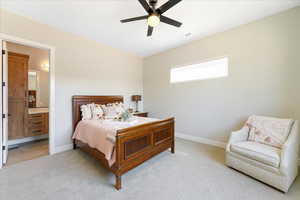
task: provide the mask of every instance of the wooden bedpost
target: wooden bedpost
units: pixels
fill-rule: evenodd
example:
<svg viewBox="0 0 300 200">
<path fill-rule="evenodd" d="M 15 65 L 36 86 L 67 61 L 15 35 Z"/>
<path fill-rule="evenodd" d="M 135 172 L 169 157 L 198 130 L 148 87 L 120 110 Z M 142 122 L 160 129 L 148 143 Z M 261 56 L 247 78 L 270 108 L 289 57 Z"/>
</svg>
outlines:
<svg viewBox="0 0 300 200">
<path fill-rule="evenodd" d="M 173 140 L 171 148 L 171 153 L 173 153 L 174 155 L 175 151 L 175 142 Z"/>
<path fill-rule="evenodd" d="M 115 175 L 116 179 L 115 188 L 118 190 L 122 189 L 121 188 L 121 176 L 119 175 Z"/>
<path fill-rule="evenodd" d="M 76 140 L 74 138 L 73 141 L 73 150 L 76 150 L 77 146 L 76 144 Z"/>
<path fill-rule="evenodd" d="M 122 189 L 121 188 L 121 177 L 122 173 L 119 172 L 120 170 L 121 156 L 122 158 L 121 152 L 122 154 L 121 149 L 121 143 L 120 138 L 119 131 L 117 131 L 115 145 L 116 161 L 115 165 L 116 167 L 115 178 L 116 176 L 115 188 L 118 190 Z"/>
<path fill-rule="evenodd" d="M 175 123 L 173 120 L 172 125 L 172 140 L 171 149 L 171 153 L 174 154 L 175 152 L 175 129 L 174 131 L 175 127 Z"/>
</svg>

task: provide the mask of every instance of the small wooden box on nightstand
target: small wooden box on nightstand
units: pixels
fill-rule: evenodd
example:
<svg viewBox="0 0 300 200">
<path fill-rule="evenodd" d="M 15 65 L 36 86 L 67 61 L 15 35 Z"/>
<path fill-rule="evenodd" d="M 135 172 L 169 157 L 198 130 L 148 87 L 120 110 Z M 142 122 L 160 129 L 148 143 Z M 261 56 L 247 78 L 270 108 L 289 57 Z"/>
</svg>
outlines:
<svg viewBox="0 0 300 200">
<path fill-rule="evenodd" d="M 137 112 L 133 113 L 134 116 L 143 117 L 148 117 L 148 112 Z"/>
</svg>

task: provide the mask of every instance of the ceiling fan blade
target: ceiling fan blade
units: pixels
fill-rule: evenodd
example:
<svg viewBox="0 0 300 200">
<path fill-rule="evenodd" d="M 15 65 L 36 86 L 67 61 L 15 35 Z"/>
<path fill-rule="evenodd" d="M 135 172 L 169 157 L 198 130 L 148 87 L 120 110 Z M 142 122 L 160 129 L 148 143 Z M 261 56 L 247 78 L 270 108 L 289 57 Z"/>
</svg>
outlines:
<svg viewBox="0 0 300 200">
<path fill-rule="evenodd" d="M 165 23 L 171 25 L 178 27 L 179 27 L 183 24 L 182 23 L 167 17 L 161 15 L 160 17 L 160 21 Z"/>
<path fill-rule="evenodd" d="M 130 22 L 135 21 L 146 19 L 148 18 L 148 15 L 144 15 L 146 16 L 143 16 L 131 18 L 121 20 L 122 23 Z"/>
<path fill-rule="evenodd" d="M 153 27 L 149 26 L 148 25 L 148 30 L 147 35 L 148 37 L 152 35 L 153 29 Z"/>
<path fill-rule="evenodd" d="M 142 6 L 143 6 L 147 13 L 151 13 L 152 10 L 146 0 L 138 0 Z"/>
<path fill-rule="evenodd" d="M 174 6 L 181 1 L 183 0 L 170 0 L 164 4 L 159 8 L 158 7 L 157 12 L 161 14 L 165 12 Z"/>
</svg>

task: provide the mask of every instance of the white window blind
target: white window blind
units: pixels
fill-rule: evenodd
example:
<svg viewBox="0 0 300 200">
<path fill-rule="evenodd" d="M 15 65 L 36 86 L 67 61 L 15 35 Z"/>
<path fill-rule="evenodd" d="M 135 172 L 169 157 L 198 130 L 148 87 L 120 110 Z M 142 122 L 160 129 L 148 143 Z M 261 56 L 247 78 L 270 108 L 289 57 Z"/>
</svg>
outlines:
<svg viewBox="0 0 300 200">
<path fill-rule="evenodd" d="M 170 76 L 170 82 L 172 83 L 190 81 L 196 80 L 200 80 L 216 78 L 224 77 L 228 76 L 228 59 L 227 57 L 225 58 L 219 59 L 192 65 L 176 68 L 171 69 Z"/>
</svg>

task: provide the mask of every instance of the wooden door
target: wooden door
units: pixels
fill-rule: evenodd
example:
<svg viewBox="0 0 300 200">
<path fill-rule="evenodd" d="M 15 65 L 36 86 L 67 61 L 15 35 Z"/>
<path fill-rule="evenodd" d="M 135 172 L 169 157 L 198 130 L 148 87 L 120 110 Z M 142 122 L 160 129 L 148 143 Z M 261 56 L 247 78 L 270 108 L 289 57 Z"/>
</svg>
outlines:
<svg viewBox="0 0 300 200">
<path fill-rule="evenodd" d="M 23 138 L 27 136 L 28 128 L 27 130 L 28 112 L 28 101 L 27 97 L 28 83 L 28 65 L 29 57 L 30 56 L 16 53 L 8 52 L 8 111 L 9 115 L 8 126 L 8 140 Z"/>
</svg>

